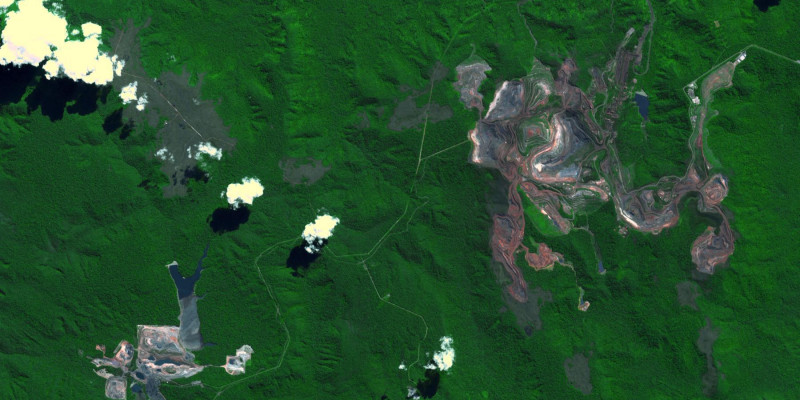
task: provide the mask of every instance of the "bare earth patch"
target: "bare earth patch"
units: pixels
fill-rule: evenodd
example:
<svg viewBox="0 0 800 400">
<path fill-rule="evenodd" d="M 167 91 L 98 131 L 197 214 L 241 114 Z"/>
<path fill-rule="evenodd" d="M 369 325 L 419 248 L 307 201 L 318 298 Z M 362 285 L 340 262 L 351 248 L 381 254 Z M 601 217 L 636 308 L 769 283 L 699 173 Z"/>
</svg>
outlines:
<svg viewBox="0 0 800 400">
<path fill-rule="evenodd" d="M 141 28 L 135 27 L 132 21 L 128 21 L 126 26 L 118 30 L 112 40 L 113 50 L 126 63 L 121 77 L 112 81 L 112 86 L 118 91 L 137 81 L 137 96 L 146 94 L 147 100 L 144 110 L 138 110 L 132 103 L 123 110 L 123 118 L 139 126 L 146 124 L 157 129 L 162 144 L 156 151 L 163 149 L 159 157 L 162 161 L 161 171 L 169 178 L 169 184 L 163 188 L 164 197 L 185 196 L 187 192 L 186 184 L 188 180 L 198 173 L 196 155 L 198 146 L 202 143 L 208 143 L 226 153 L 235 148 L 236 140 L 228 136 L 228 129 L 215 111 L 216 102 L 201 99 L 202 76 L 194 86 L 189 86 L 190 73 L 184 70 L 180 75 L 170 72 L 165 72 L 156 79 L 148 77 L 140 60 L 140 46 L 137 34 L 140 29 L 147 29 L 148 22 Z"/>
<path fill-rule="evenodd" d="M 593 389 L 591 382 L 590 371 L 587 357 L 581 353 L 577 353 L 572 358 L 567 358 L 564 362 L 564 367 L 568 380 L 572 386 L 579 390 L 583 395 L 589 395 Z"/>
<path fill-rule="evenodd" d="M 321 179 L 330 168 L 323 165 L 321 161 L 309 157 L 305 159 L 291 158 L 285 158 L 279 162 L 279 166 L 283 171 L 283 179 L 293 185 L 301 184 L 310 185 Z"/>
<path fill-rule="evenodd" d="M 695 310 L 698 310 L 696 302 L 696 298 L 699 297 L 699 293 L 698 286 L 694 283 L 690 281 L 679 282 L 676 286 L 677 294 L 679 303 L 681 307 L 688 306 Z"/>
<path fill-rule="evenodd" d="M 712 327 L 710 319 L 706 318 L 706 324 L 699 332 L 696 344 L 700 352 L 705 355 L 707 364 L 707 372 L 702 376 L 703 392 L 706 396 L 710 396 L 716 393 L 719 375 L 713 356 L 713 344 L 719 336 L 719 329 Z"/>
<path fill-rule="evenodd" d="M 424 89 L 420 91 L 414 91 L 404 100 L 397 105 L 391 118 L 387 126 L 389 130 L 400 131 L 420 127 L 427 119 L 428 123 L 434 123 L 446 120 L 452 117 L 453 113 L 449 106 L 444 106 L 430 102 L 426 105 L 418 108 L 416 104 L 418 97 L 423 96 L 428 97 L 432 86 L 446 77 L 448 70 L 438 61 L 431 71 L 431 79 L 429 85 Z"/>
</svg>

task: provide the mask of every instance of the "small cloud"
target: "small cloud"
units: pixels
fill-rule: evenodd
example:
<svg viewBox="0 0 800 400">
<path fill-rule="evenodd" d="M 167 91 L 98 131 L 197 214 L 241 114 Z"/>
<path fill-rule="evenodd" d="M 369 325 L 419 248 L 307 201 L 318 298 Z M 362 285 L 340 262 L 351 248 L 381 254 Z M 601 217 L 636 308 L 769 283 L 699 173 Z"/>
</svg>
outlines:
<svg viewBox="0 0 800 400">
<path fill-rule="evenodd" d="M 57 76 L 60 71 L 60 67 L 59 63 L 53 60 L 49 60 L 41 67 L 45 71 L 45 75 L 48 77 Z"/>
<path fill-rule="evenodd" d="M 100 36 L 102 32 L 102 27 L 94 23 L 88 22 L 81 25 L 81 29 L 84 37 L 89 37 L 93 35 Z"/>
<path fill-rule="evenodd" d="M 122 89 L 119 95 L 123 102 L 123 104 L 128 104 L 136 101 L 136 109 L 142 112 L 145 108 L 145 106 L 148 102 L 147 95 L 148 94 L 144 93 L 139 97 L 137 99 L 137 93 L 138 83 L 139 82 L 135 81 L 122 88 Z M 47 66 L 45 64 L 45 69 Z"/>
<path fill-rule="evenodd" d="M 139 97 L 137 101 L 136 109 L 140 111 L 144 110 L 146 105 L 148 102 L 147 94 L 143 92 L 142 96 Z"/>
<path fill-rule="evenodd" d="M 441 371 L 447 371 L 452 367 L 455 357 L 455 352 L 452 346 L 453 340 L 451 337 L 445 336 L 441 338 L 440 337 L 441 349 L 442 350 L 434 353 L 432 362 L 424 366 L 427 369 L 437 369 Z"/>
<path fill-rule="evenodd" d="M 215 147 L 209 142 L 202 142 L 198 144 L 196 155 L 195 153 L 195 158 L 199 158 L 200 154 L 205 154 L 217 160 L 220 160 L 222 156 L 222 150 Z"/>
<path fill-rule="evenodd" d="M 114 72 L 116 76 L 121 76 L 123 68 L 124 68 L 125 62 L 124 60 L 118 60 L 118 56 L 117 55 L 113 55 L 111 59 L 114 65 Z"/>
<path fill-rule="evenodd" d="M 399 370 L 406 370 L 407 366 L 403 363 L 401 363 L 398 367 Z"/>
<path fill-rule="evenodd" d="M 235 209 L 239 207 L 242 203 L 252 205 L 254 199 L 263 195 L 263 187 L 258 179 L 259 178 L 244 178 L 241 184 L 237 183 L 229 184 L 226 191 L 222 193 L 222 197 L 226 197 L 229 204 Z"/>
<path fill-rule="evenodd" d="M 134 101 L 136 101 L 137 97 L 136 95 L 138 83 L 139 82 L 135 81 L 122 88 L 120 95 L 119 95 L 123 102 L 123 104 L 128 104 Z"/>
<path fill-rule="evenodd" d="M 167 148 L 160 148 L 155 154 L 155 156 L 163 161 L 169 160 L 170 162 L 174 162 L 174 156 L 169 152 Z"/>
<path fill-rule="evenodd" d="M 307 243 L 305 250 L 310 253 L 317 253 L 321 248 L 321 242 L 331 237 L 333 233 L 333 229 L 341 221 L 337 218 L 326 214 L 325 215 L 317 216 L 315 221 L 306 225 L 302 235 Z"/>
</svg>

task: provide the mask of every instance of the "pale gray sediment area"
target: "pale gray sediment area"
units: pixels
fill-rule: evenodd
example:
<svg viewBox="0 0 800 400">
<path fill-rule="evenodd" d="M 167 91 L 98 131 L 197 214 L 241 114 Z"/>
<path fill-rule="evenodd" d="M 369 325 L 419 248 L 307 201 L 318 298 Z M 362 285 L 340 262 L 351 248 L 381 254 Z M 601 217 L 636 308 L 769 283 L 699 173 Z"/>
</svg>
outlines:
<svg viewBox="0 0 800 400">
<path fill-rule="evenodd" d="M 366 111 L 362 111 L 358 113 L 358 115 L 361 119 L 359 123 L 356 126 L 357 129 L 362 131 L 370 128 L 371 124 L 368 113 Z"/>
<path fill-rule="evenodd" d="M 199 331 L 200 327 L 200 322 L 197 309 L 197 301 L 199 298 L 194 294 L 179 300 L 181 312 L 179 317 L 180 323 L 180 339 L 187 350 L 199 350 L 204 344 L 202 336 Z"/>
<path fill-rule="evenodd" d="M 534 330 L 542 330 L 542 322 L 539 315 L 542 306 L 546 303 L 552 303 L 553 299 L 552 292 L 545 290 L 540 287 L 536 287 L 530 292 L 529 299 L 530 306 L 527 308 L 528 314 L 531 318 L 531 325 Z"/>
<path fill-rule="evenodd" d="M 570 384 L 577 389 L 584 395 L 589 395 L 592 391 L 591 376 L 588 362 L 589 360 L 583 353 L 577 353 L 573 357 L 565 359 L 564 364 L 565 373 Z"/>
<path fill-rule="evenodd" d="M 322 161 L 309 157 L 304 159 L 287 157 L 279 161 L 279 167 L 283 172 L 283 180 L 293 185 L 303 184 L 308 185 L 313 184 L 323 177 L 330 168 L 323 165 Z"/>
<path fill-rule="evenodd" d="M 520 303 L 517 301 L 512 301 L 513 299 L 509 293 L 504 290 L 503 294 L 506 303 L 515 315 L 518 324 L 523 330 L 527 336 L 532 336 L 534 332 L 543 329 L 543 324 L 540 317 L 541 308 L 544 304 L 553 302 L 552 292 L 545 290 L 540 287 L 536 287 L 530 291 L 527 301 Z M 497 263 L 499 268 L 498 272 L 502 272 L 502 267 Z"/>
<path fill-rule="evenodd" d="M 437 62 L 430 71 L 431 76 L 429 84 L 422 90 L 413 92 L 396 106 L 393 114 L 390 118 L 387 128 L 394 131 L 400 131 L 408 129 L 420 127 L 425 123 L 426 119 L 428 123 L 434 123 L 446 120 L 453 116 L 453 110 L 448 106 L 444 106 L 430 102 L 418 108 L 416 104 L 421 95 L 427 101 L 429 92 L 436 83 L 447 77 L 448 69 L 439 62 Z"/>
<path fill-rule="evenodd" d="M 198 350 L 203 347 L 203 340 L 199 331 L 200 323 L 197 308 L 197 302 L 200 298 L 194 294 L 194 286 L 199 279 L 201 274 L 203 260 L 207 257 L 208 245 L 207 245 L 202 256 L 199 261 L 194 273 L 190 278 L 183 278 L 178 271 L 178 264 L 174 263 L 169 266 L 170 274 L 177 288 L 180 310 L 179 318 L 180 322 L 180 339 L 186 349 L 191 350 Z"/>
<path fill-rule="evenodd" d="M 706 318 L 706 325 L 699 330 L 698 337 L 696 344 L 700 352 L 704 354 L 706 359 L 707 369 L 706 373 L 702 376 L 703 392 L 706 396 L 711 396 L 715 394 L 717 389 L 719 374 L 713 356 L 713 346 L 719 335 L 719 330 L 713 327 L 709 318 Z"/>
<path fill-rule="evenodd" d="M 427 106 L 417 107 L 415 98 L 409 95 L 406 99 L 398 104 L 388 124 L 388 129 L 395 131 L 400 131 L 421 126 L 427 117 L 429 123 L 434 123 L 449 119 L 454 115 L 449 106 L 444 106 L 432 103 Z"/>
<path fill-rule="evenodd" d="M 699 310 L 696 303 L 696 298 L 700 296 L 698 286 L 694 282 L 688 281 L 683 281 L 676 284 L 677 295 L 679 303 L 681 307 L 686 306 L 690 307 L 695 310 Z"/>
</svg>

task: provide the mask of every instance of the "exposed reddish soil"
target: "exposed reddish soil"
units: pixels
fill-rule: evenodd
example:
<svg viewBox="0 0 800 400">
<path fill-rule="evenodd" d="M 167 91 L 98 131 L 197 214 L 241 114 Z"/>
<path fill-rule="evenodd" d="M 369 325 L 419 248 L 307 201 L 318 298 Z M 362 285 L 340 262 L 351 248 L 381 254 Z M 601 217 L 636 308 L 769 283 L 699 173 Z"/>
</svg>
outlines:
<svg viewBox="0 0 800 400">
<path fill-rule="evenodd" d="M 468 136 L 474 145 L 469 161 L 484 167 L 498 170 L 509 184 L 507 188 L 508 210 L 494 216 L 492 240 L 493 259 L 500 263 L 512 281 L 506 291 L 520 303 L 528 301 L 528 285 L 515 261 L 520 251 L 529 265 L 536 270 L 551 268 L 556 263 L 564 263 L 563 255 L 554 252 L 544 243 L 538 244 L 538 253 L 532 253 L 522 243 L 525 221 L 520 192 L 565 235 L 570 232 L 574 216 L 586 212 L 588 205 L 613 201 L 619 219 L 625 231 L 629 228 L 656 234 L 678 223 L 680 201 L 689 193 L 700 193 L 698 209 L 702 212 L 719 216 L 722 222 L 717 229 L 710 227 L 694 243 L 691 250 L 692 258 L 699 271 L 712 274 L 715 267 L 725 262 L 733 251 L 733 237 L 727 218 L 719 206 L 729 191 L 727 179 L 719 174 L 711 175 L 703 151 L 703 126 L 714 91 L 730 86 L 735 65 L 727 62 L 704 80 L 701 90 L 702 105 L 692 108 L 693 132 L 689 140 L 692 156 L 684 177 L 668 176 L 639 188 L 627 189 L 615 144 L 617 111 L 633 91 L 628 89 L 629 71 L 640 64 L 642 44 L 650 28 L 644 30 L 635 51 L 630 51 L 620 44 L 616 56 L 604 74 L 592 68 L 593 92 L 600 90 L 614 94 L 603 106 L 602 125 L 595 121 L 596 109 L 591 98 L 569 81 L 578 68 L 573 59 L 566 59 L 555 74 L 536 60 L 530 74 L 522 79 L 504 82 L 496 91 L 490 107 Z M 488 66 L 475 64 L 473 72 L 460 65 L 458 84 L 465 106 L 480 108 L 474 91 Z M 560 97 L 560 102 L 548 103 L 552 96 Z"/>
</svg>

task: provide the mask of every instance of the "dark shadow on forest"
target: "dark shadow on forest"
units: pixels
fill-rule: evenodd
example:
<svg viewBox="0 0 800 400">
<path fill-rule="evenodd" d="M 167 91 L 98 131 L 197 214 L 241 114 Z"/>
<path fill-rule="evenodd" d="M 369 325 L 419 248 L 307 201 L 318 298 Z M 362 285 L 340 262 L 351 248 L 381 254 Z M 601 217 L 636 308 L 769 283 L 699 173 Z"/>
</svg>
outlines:
<svg viewBox="0 0 800 400">
<path fill-rule="evenodd" d="M 328 242 L 326 239 L 316 241 L 317 248 L 320 249 L 314 253 L 310 253 L 305 249 L 308 244 L 304 241 L 300 244 L 291 250 L 286 262 L 286 267 L 293 270 L 292 275 L 298 277 L 304 276 L 305 272 L 316 259 L 319 258 L 321 250 Z"/>
<path fill-rule="evenodd" d="M 424 379 L 419 379 L 416 387 L 418 395 L 425 399 L 429 399 L 434 397 L 438 390 L 440 379 L 440 372 L 436 369 L 426 369 Z M 430 361 L 429 364 L 433 364 L 433 361 Z"/>
<path fill-rule="evenodd" d="M 173 184 L 179 183 L 184 186 L 191 180 L 206 183 L 209 181 L 209 175 L 195 164 L 194 166 L 187 167 L 182 170 L 178 169 L 174 171 L 171 177 L 171 180 Z"/>
<path fill-rule="evenodd" d="M 250 213 L 246 206 L 240 206 L 235 209 L 228 208 L 228 207 L 216 209 L 207 220 L 211 228 L 214 233 L 220 234 L 237 230 L 240 226 L 248 221 Z"/>
<path fill-rule="evenodd" d="M 770 7 L 777 6 L 780 4 L 780 0 L 754 0 L 753 4 L 756 5 L 761 12 L 767 12 Z"/>
<path fill-rule="evenodd" d="M 158 184 L 149 179 L 145 179 L 136 186 L 145 190 L 153 190 L 158 188 Z"/>
<path fill-rule="evenodd" d="M 33 91 L 24 99 L 28 106 L 28 114 L 38 109 L 52 121 L 57 121 L 63 118 L 65 111 L 70 114 L 87 115 L 98 110 L 98 100 L 104 103 L 111 88 L 110 86 L 100 86 L 74 81 L 68 78 L 55 78 L 53 79 L 40 79 Z"/>
<path fill-rule="evenodd" d="M 199 167 L 195 165 L 195 166 L 184 169 L 183 173 L 183 177 L 181 181 L 181 184 L 185 185 L 190 179 L 195 181 L 207 183 L 209 180 L 209 175 Z"/>
<path fill-rule="evenodd" d="M 68 78 L 57 78 L 47 79 L 40 68 L 28 65 L 18 66 L 0 66 L 0 87 L 4 88 L 0 96 L 0 105 L 6 105 L 20 102 L 24 98 L 27 105 L 27 112 L 31 113 L 38 109 L 52 121 L 62 120 L 65 112 L 70 114 L 87 115 L 97 111 L 99 101 L 105 104 L 111 89 L 109 85 L 99 86 L 79 81 L 74 81 Z M 29 87 L 34 88 L 26 97 L 25 95 Z"/>
<path fill-rule="evenodd" d="M 0 66 L 0 86 L 3 90 L 0 93 L 0 105 L 6 105 L 16 103 L 20 101 L 25 93 L 29 85 L 31 85 L 39 72 L 38 68 L 29 65 L 25 65 L 20 67 L 8 66 Z"/>
<path fill-rule="evenodd" d="M 123 122 L 123 108 L 119 108 L 113 112 L 107 117 L 105 119 L 102 126 L 106 134 L 110 134 L 120 130 L 119 138 L 123 140 L 127 139 L 133 131 L 134 127 L 134 121 L 130 117 L 127 121 Z"/>
</svg>

